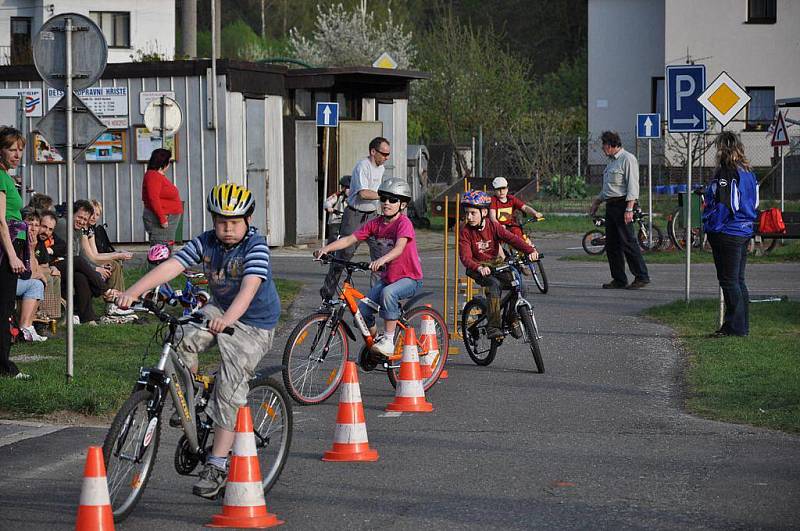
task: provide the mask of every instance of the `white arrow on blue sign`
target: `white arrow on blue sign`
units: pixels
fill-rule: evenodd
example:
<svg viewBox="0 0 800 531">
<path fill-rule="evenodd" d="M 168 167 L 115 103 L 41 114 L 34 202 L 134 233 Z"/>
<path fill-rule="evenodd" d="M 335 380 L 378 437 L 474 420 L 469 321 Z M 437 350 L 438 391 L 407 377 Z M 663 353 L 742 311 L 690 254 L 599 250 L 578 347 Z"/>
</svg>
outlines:
<svg viewBox="0 0 800 531">
<path fill-rule="evenodd" d="M 659 113 L 650 113 L 648 114 L 637 114 L 637 138 L 661 138 L 661 117 Z"/>
<path fill-rule="evenodd" d="M 703 132 L 706 128 L 706 118 L 705 109 L 698 101 L 698 97 L 705 91 L 706 75 L 705 65 L 666 66 L 667 102 L 667 123 L 669 132 Z"/>
<path fill-rule="evenodd" d="M 339 113 L 339 104 L 335 102 L 316 102 L 316 125 L 319 127 L 338 127 Z"/>
</svg>

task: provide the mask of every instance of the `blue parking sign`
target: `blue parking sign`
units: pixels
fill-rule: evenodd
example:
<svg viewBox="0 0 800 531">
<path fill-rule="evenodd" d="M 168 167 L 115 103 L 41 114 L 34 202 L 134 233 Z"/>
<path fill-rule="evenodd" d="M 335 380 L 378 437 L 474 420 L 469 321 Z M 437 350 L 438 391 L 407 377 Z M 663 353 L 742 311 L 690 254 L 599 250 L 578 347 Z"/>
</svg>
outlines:
<svg viewBox="0 0 800 531">
<path fill-rule="evenodd" d="M 659 113 L 650 113 L 648 114 L 637 114 L 637 138 L 661 138 L 661 117 Z"/>
<path fill-rule="evenodd" d="M 338 127 L 339 108 L 339 104 L 335 102 L 316 102 L 316 125 L 319 127 Z"/>
<path fill-rule="evenodd" d="M 666 66 L 667 118 L 668 131 L 673 132 L 703 132 L 706 128 L 706 110 L 698 101 L 698 97 L 705 91 L 706 76 L 705 65 Z"/>
</svg>

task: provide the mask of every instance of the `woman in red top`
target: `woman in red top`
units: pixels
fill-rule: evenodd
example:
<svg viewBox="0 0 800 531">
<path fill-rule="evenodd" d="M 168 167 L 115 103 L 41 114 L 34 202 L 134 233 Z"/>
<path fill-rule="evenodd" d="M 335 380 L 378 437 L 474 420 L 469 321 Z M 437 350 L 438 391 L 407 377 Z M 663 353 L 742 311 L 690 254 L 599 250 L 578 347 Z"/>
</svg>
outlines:
<svg viewBox="0 0 800 531">
<path fill-rule="evenodd" d="M 143 220 L 145 229 L 149 234 L 149 241 L 152 246 L 158 243 L 169 244 L 175 240 L 175 232 L 177 224 L 183 211 L 183 207 L 178 188 L 174 186 L 165 174 L 171 160 L 171 151 L 159 148 L 154 150 L 150 157 L 144 177 L 142 189 L 142 198 L 144 203 Z"/>
</svg>

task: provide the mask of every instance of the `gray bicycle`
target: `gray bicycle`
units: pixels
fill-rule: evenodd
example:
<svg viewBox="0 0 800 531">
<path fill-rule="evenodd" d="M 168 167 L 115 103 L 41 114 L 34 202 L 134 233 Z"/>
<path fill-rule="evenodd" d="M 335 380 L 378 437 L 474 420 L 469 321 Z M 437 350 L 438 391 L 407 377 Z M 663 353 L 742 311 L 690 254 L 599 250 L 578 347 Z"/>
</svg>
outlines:
<svg viewBox="0 0 800 531">
<path fill-rule="evenodd" d="M 192 374 L 175 351 L 180 342 L 184 326 L 204 326 L 205 318 L 200 312 L 175 318 L 151 301 L 143 301 L 143 307 L 157 316 L 162 323 L 153 338 L 162 338 L 161 355 L 156 367 L 142 368 L 132 393 L 116 415 L 103 443 L 103 454 L 107 469 L 108 486 L 114 520 L 118 522 L 127 517 L 139 501 L 151 476 L 160 442 L 160 432 L 167 397 L 171 396 L 178 412 L 183 433 L 174 454 L 174 466 L 177 474 L 188 475 L 210 454 L 209 439 L 213 431 L 213 423 L 204 411 L 213 390 L 214 375 Z M 291 406 L 287 395 L 280 385 L 266 374 L 258 373 L 250 380 L 247 404 L 251 409 L 258 458 L 265 493 L 275 484 L 287 459 L 292 437 L 293 419 Z M 224 333 L 233 334 L 233 328 L 228 328 Z M 270 374 L 280 371 L 277 366 Z"/>
</svg>

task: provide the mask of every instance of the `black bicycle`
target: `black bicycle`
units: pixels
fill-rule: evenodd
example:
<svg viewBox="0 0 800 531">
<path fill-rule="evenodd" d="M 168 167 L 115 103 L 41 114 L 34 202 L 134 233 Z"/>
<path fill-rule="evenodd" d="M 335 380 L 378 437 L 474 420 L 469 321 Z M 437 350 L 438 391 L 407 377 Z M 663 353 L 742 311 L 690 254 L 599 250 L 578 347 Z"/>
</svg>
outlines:
<svg viewBox="0 0 800 531">
<path fill-rule="evenodd" d="M 210 453 L 209 438 L 213 431 L 213 422 L 204 411 L 213 391 L 214 375 L 192 374 L 174 350 L 181 341 L 183 326 L 203 326 L 206 317 L 199 313 L 175 317 L 163 311 L 152 301 L 142 301 L 143 308 L 155 314 L 163 324 L 155 333 L 154 338 L 161 338 L 162 347 L 160 359 L 154 368 L 142 368 L 131 395 L 118 411 L 104 440 L 103 455 L 107 469 L 108 486 L 114 520 L 118 522 L 127 517 L 139 501 L 151 476 L 160 441 L 160 431 L 168 395 L 177 408 L 183 432 L 174 454 L 174 467 L 178 474 L 189 475 Z M 291 405 L 285 392 L 276 381 L 264 374 L 258 373 L 250 380 L 247 402 L 253 417 L 253 427 L 264 492 L 268 491 L 276 482 L 288 457 L 292 437 L 293 419 Z M 232 334 L 234 329 L 228 328 L 225 333 Z"/>
<path fill-rule="evenodd" d="M 643 252 L 660 249 L 664 242 L 663 231 L 656 225 L 652 224 L 652 247 L 650 243 L 649 232 L 649 225 L 647 221 L 648 214 L 643 211 L 640 207 L 636 207 L 633 212 L 633 222 L 638 225 L 638 229 L 636 233 L 640 248 Z M 606 244 L 606 232 L 601 228 L 605 227 L 606 219 L 600 216 L 595 216 L 591 219 L 596 228 L 585 233 L 582 239 L 582 246 L 585 252 L 591 255 L 598 255 L 605 252 Z"/>
<path fill-rule="evenodd" d="M 540 253 L 539 258 L 535 261 L 528 261 L 526 267 L 521 269 L 524 276 L 531 276 L 538 289 L 542 294 L 546 294 L 549 289 L 547 275 L 542 262 L 544 255 Z M 538 222 L 544 221 L 544 217 L 540 218 L 529 218 L 517 225 L 523 232 L 523 238 L 527 243 L 532 245 L 531 238 L 523 231 L 526 225 Z M 509 245 L 503 245 L 504 253 L 508 256 L 518 259 L 522 259 L 523 253 L 515 249 Z"/>
<path fill-rule="evenodd" d="M 508 335 L 518 339 L 522 338 L 529 346 L 539 373 L 545 373 L 539 342 L 541 338 L 536 321 L 532 304 L 524 296 L 524 288 L 520 270 L 532 262 L 526 258 L 507 258 L 504 264 L 492 269 L 493 275 L 508 271 L 512 273 L 511 289 L 501 298 L 502 337 L 493 339 L 487 336 L 488 318 L 488 302 L 485 296 L 479 295 L 472 298 L 465 306 L 462 313 L 462 336 L 468 355 L 477 365 L 487 366 L 494 360 L 499 346 Z"/>
</svg>

